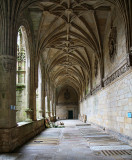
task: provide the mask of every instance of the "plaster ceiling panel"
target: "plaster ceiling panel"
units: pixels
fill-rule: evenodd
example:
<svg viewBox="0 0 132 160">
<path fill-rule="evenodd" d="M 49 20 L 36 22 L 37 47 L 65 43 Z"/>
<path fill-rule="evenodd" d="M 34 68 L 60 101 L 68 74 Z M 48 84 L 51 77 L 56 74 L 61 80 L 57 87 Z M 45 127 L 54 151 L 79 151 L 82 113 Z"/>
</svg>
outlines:
<svg viewBox="0 0 132 160">
<path fill-rule="evenodd" d="M 41 11 L 33 12 L 35 11 L 30 11 L 30 15 L 32 20 L 34 32 L 37 33 L 39 26 L 42 14 L 42 12 Z"/>
<path fill-rule="evenodd" d="M 83 23 L 82 17 L 78 17 L 80 18 L 76 17 L 73 22 L 74 23 L 78 25 L 81 29 L 87 33 L 89 33 L 89 29 L 88 28 L 85 23 L 84 21 Z M 92 17 L 91 16 L 91 18 L 92 18 Z M 90 35 L 91 34 L 89 34 L 89 35 Z"/>
<path fill-rule="evenodd" d="M 45 49 L 42 54 L 45 61 L 46 62 L 48 55 L 49 49 Z"/>
<path fill-rule="evenodd" d="M 32 18 L 35 31 L 39 30 L 38 42 L 40 50 L 40 54 L 43 52 L 43 57 L 47 65 L 47 71 L 49 71 L 50 77 L 54 80 L 54 84 L 60 85 L 64 85 L 64 82 L 74 85 L 75 88 L 82 87 L 81 83 L 85 83 L 86 77 L 89 77 L 89 73 L 92 68 L 94 61 L 95 54 L 101 57 L 100 48 L 103 39 L 106 22 L 107 18 L 110 8 L 105 4 L 104 6 L 104 0 L 46 0 L 37 5 L 43 10 L 43 17 L 41 18 L 41 15 L 37 15 L 33 12 L 31 16 Z M 40 24 L 40 17 L 42 22 Z M 82 90 L 81 88 L 78 89 Z"/>
<path fill-rule="evenodd" d="M 97 27 L 95 25 L 94 12 L 92 11 L 88 12 L 89 13 L 85 12 L 83 15 L 83 17 L 86 22 L 90 27 L 91 29 L 95 31 L 95 27 Z"/>
<path fill-rule="evenodd" d="M 95 52 L 91 50 L 91 51 L 88 49 L 90 48 L 86 49 L 86 51 L 88 55 L 88 65 L 89 63 L 92 64 L 93 58 L 94 56 L 95 58 L 96 53 L 93 53 Z"/>
<path fill-rule="evenodd" d="M 97 11 L 96 14 L 98 20 L 97 20 L 99 31 L 101 35 L 101 39 L 103 43 L 103 40 L 105 32 L 104 33 L 105 30 L 108 17 L 108 13 L 110 12 L 102 11 Z"/>
<path fill-rule="evenodd" d="M 50 59 L 52 59 L 54 56 L 58 51 L 57 49 L 50 49 L 49 58 Z"/>
<path fill-rule="evenodd" d="M 46 24 L 44 25 L 49 26 L 50 26 L 52 22 L 55 18 L 55 16 L 50 14 L 47 12 L 43 12 L 44 20 L 44 21 Z"/>
<path fill-rule="evenodd" d="M 85 3 L 88 3 L 89 5 L 93 5 L 99 1 L 97 0 L 87 0 L 89 1 Z"/>
<path fill-rule="evenodd" d="M 87 55 L 84 49 L 85 48 L 78 48 L 78 54 L 76 53 L 78 57 L 79 55 L 80 59 L 83 55 L 83 59 L 84 57 L 86 61 L 87 59 Z M 82 56 L 81 57 L 81 55 L 82 55 Z"/>
<path fill-rule="evenodd" d="M 77 29 L 72 26 L 70 29 L 70 31 L 75 33 L 85 38 L 85 35 L 81 32 L 82 31 L 78 29 L 80 28 Z M 82 28 L 82 27 L 81 26 L 81 28 Z"/>
<path fill-rule="evenodd" d="M 48 7 L 50 7 L 50 6 L 54 4 L 52 2 L 48 2 L 44 3 L 46 2 L 41 2 L 41 5 Z"/>
<path fill-rule="evenodd" d="M 52 32 L 57 29 L 61 24 L 62 26 L 63 21 L 60 19 L 59 19 L 53 15 L 52 15 L 48 13 L 44 13 L 43 16 L 43 21 L 41 25 L 41 32 L 40 30 L 41 34 L 41 38 L 42 36 L 46 37 L 47 34 L 47 37 L 50 33 L 54 33 Z M 61 29 L 58 31 L 63 31 Z M 63 27 L 62 29 L 64 30 Z"/>
</svg>

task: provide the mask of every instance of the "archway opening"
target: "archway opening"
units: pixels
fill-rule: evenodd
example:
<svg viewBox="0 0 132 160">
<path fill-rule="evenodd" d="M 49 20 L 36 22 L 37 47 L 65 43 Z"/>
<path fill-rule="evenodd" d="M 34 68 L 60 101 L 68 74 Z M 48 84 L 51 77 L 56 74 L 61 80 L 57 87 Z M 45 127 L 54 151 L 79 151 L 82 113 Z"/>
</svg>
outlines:
<svg viewBox="0 0 132 160">
<path fill-rule="evenodd" d="M 18 110 L 16 114 L 16 121 L 19 122 L 25 121 L 27 119 L 27 115 L 26 112 L 27 108 L 29 108 L 29 83 L 30 65 L 29 48 L 28 43 L 26 31 L 24 27 L 22 26 L 21 26 L 18 31 L 17 42 L 17 56 L 16 73 L 16 109 Z"/>
<path fill-rule="evenodd" d="M 41 67 L 39 62 L 38 69 L 38 88 L 36 90 L 36 109 L 37 119 L 41 119 L 42 117 L 42 97 L 41 99 L 42 95 L 42 80 Z"/>
<path fill-rule="evenodd" d="M 57 119 L 78 119 L 78 96 L 76 92 L 73 88 L 69 86 L 65 86 L 65 87 L 61 89 L 58 95 L 56 109 L 56 115 Z"/>
</svg>

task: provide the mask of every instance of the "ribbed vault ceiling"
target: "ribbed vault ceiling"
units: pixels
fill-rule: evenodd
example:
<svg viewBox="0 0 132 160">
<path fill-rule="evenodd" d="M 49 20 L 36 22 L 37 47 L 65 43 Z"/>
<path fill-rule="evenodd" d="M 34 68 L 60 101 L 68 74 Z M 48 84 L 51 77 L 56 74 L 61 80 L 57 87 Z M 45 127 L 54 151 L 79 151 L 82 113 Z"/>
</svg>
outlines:
<svg viewBox="0 0 132 160">
<path fill-rule="evenodd" d="M 82 91 L 92 77 L 92 61 L 96 58 L 100 67 L 102 61 L 103 55 L 103 42 L 107 19 L 110 11 L 111 11 L 111 7 L 109 2 L 102 0 L 44 0 L 46 1 L 34 3 L 29 9 L 30 14 L 32 21 L 34 31 L 34 35 L 37 46 L 36 47 L 37 52 L 38 56 L 42 57 L 46 63 L 47 71 L 49 74 L 56 87 L 61 87 L 68 84 L 74 88 L 78 93 Z"/>
</svg>

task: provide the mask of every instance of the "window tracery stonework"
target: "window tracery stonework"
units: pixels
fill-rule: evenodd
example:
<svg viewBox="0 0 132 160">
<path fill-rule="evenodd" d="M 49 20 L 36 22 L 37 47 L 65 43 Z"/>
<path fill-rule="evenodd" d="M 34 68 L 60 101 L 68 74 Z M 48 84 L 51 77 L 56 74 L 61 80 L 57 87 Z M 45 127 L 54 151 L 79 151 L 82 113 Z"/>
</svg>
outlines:
<svg viewBox="0 0 132 160">
<path fill-rule="evenodd" d="M 25 52 L 23 51 L 19 52 L 17 54 L 17 61 L 22 62 L 22 61 L 26 61 Z"/>
<path fill-rule="evenodd" d="M 116 45 L 117 35 L 117 31 L 116 27 L 111 27 L 111 30 L 109 38 L 109 54 L 111 62 L 113 62 L 116 54 Z"/>
</svg>

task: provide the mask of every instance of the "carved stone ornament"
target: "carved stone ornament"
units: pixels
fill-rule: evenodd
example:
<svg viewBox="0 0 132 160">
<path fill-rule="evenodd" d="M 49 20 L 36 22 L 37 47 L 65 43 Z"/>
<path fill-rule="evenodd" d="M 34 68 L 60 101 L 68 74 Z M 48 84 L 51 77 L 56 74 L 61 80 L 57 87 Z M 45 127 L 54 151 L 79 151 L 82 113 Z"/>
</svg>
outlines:
<svg viewBox="0 0 132 160">
<path fill-rule="evenodd" d="M 123 65 L 116 71 L 111 75 L 104 79 L 104 87 L 111 83 L 113 81 L 127 71 L 128 71 L 129 67 L 128 61 L 127 63 L 126 63 Z"/>
<path fill-rule="evenodd" d="M 22 61 L 26 61 L 26 56 L 24 51 L 22 52 L 18 52 L 17 55 L 17 61 L 22 62 Z"/>
<path fill-rule="evenodd" d="M 115 61 L 114 60 L 114 58 L 116 54 L 116 46 L 117 32 L 116 27 L 111 27 L 111 30 L 109 38 L 109 54 L 111 62 Z"/>
<path fill-rule="evenodd" d="M 9 58 L 5 58 L 2 60 L 2 64 L 4 71 L 8 72 L 12 72 L 16 70 L 16 61 L 13 59 Z"/>
<path fill-rule="evenodd" d="M 103 80 L 100 85 L 99 85 L 92 89 L 90 93 L 88 95 L 87 94 L 85 98 L 89 97 L 94 94 L 100 90 L 101 90 L 102 87 L 105 87 L 115 80 L 115 79 L 119 77 L 130 69 L 131 66 L 132 68 L 132 52 L 130 48 L 130 52 L 127 54 L 126 58 L 125 63 L 120 66 L 113 74 L 109 75 L 103 79 Z"/>
<path fill-rule="evenodd" d="M 95 77 L 97 77 L 98 73 L 98 62 L 97 58 L 95 58 L 94 69 Z"/>
<path fill-rule="evenodd" d="M 98 85 L 94 88 L 91 90 L 92 94 L 94 94 L 100 90 L 101 90 L 102 86 L 100 83 L 99 85 Z"/>
<path fill-rule="evenodd" d="M 70 100 L 70 92 L 67 90 L 69 89 L 67 89 L 64 94 L 64 98 L 68 100 L 69 98 Z"/>
<path fill-rule="evenodd" d="M 132 48 L 131 46 L 130 51 L 127 55 L 127 61 L 128 67 L 132 66 Z"/>
</svg>

